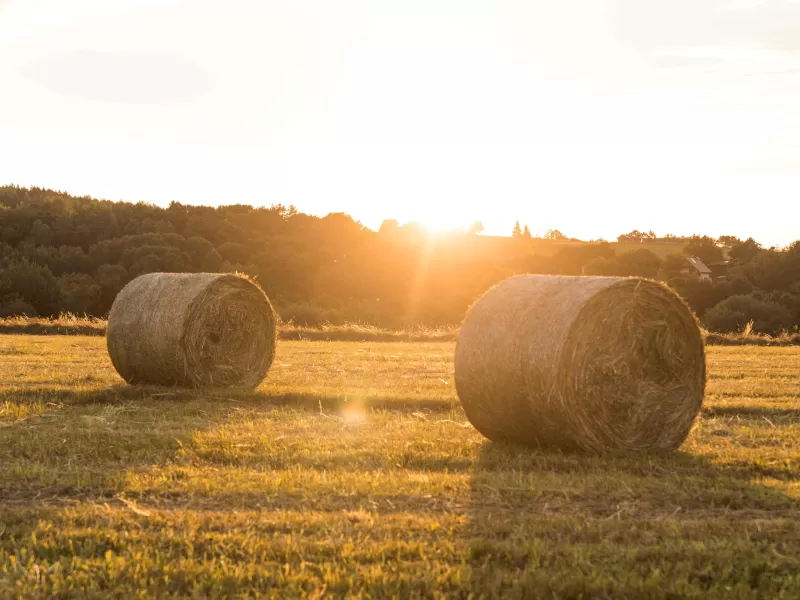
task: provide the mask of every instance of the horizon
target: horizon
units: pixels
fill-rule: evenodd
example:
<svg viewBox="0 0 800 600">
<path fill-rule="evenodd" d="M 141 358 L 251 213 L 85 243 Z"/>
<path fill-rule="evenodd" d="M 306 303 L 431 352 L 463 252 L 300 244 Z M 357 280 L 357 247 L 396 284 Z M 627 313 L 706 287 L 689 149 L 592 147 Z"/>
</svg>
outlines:
<svg viewBox="0 0 800 600">
<path fill-rule="evenodd" d="M 0 118 L 0 181 L 65 190 L 72 194 L 161 205 L 284 204 L 315 216 L 343 211 L 374 231 L 384 219 L 422 223 L 435 230 L 463 227 L 482 220 L 487 235 L 508 235 L 517 219 L 538 235 L 551 228 L 579 239 L 611 238 L 635 228 L 686 235 L 754 237 L 766 246 L 786 246 L 797 238 L 792 226 L 800 217 L 799 193 L 800 85 L 794 80 L 800 57 L 792 26 L 800 21 L 800 2 L 719 0 L 701 5 L 685 0 L 664 6 L 652 0 L 565 1 L 554 6 L 513 1 L 398 5 L 350 0 L 332 7 L 318 0 L 297 4 L 240 0 L 226 4 L 120 0 L 112 5 L 96 0 L 78 0 L 65 6 L 52 0 L 0 2 L 0 72 L 9 89 Z"/>
<path fill-rule="evenodd" d="M 702 232 L 694 231 L 688 234 L 660 233 L 652 230 L 635 228 L 608 238 L 596 237 L 586 239 L 572 236 L 567 232 L 548 228 L 542 231 L 530 231 L 532 240 L 560 242 L 601 243 L 636 243 L 632 240 L 619 241 L 619 237 L 635 231 L 655 234 L 654 238 L 643 238 L 640 243 L 680 243 L 685 239 L 693 236 L 710 237 L 719 243 L 717 238 Z M 312 215 L 301 210 L 297 207 L 284 205 L 286 209 L 295 208 L 297 212 L 320 218 L 338 214 L 343 214 L 368 230 L 378 234 L 383 222 L 395 222 L 399 227 L 412 226 L 422 227 L 428 237 L 445 237 L 449 235 L 465 235 L 469 234 L 484 237 L 514 238 L 512 231 L 495 233 L 482 230 L 471 234 L 469 225 L 481 223 L 481 219 L 466 226 L 436 228 L 419 221 L 400 221 L 391 217 L 386 218 L 378 226 L 373 227 L 363 223 L 354 216 L 342 211 L 333 211 L 319 215 Z M 67 190 L 50 189 L 39 186 L 23 186 L 13 183 L 8 184 L 0 184 L 0 188 L 4 187 L 15 187 L 21 189 L 40 189 L 58 194 L 65 194 L 72 197 L 85 197 L 94 201 L 133 204 L 142 203 L 164 209 L 169 206 L 140 200 L 115 200 L 96 197 L 89 194 L 82 195 L 72 194 Z M 218 208 L 235 204 L 203 205 L 173 201 L 183 205 L 201 207 Z M 242 203 L 235 203 L 257 209 L 271 209 L 279 205 L 257 205 Z M 546 236 L 551 230 L 564 235 L 564 239 L 550 238 Z M 741 240 L 753 239 L 764 248 L 771 247 L 750 236 L 743 236 Z M 770 246 L 778 250 L 783 250 L 797 239 L 789 244 Z M 518 220 L 514 224 L 519 224 L 521 229 L 528 225 Z"/>
</svg>

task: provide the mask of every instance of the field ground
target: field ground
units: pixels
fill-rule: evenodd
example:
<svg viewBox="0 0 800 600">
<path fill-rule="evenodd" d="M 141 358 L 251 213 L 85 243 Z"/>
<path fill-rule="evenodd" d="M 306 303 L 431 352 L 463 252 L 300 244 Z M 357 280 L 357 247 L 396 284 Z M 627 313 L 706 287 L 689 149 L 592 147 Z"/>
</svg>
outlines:
<svg viewBox="0 0 800 600">
<path fill-rule="evenodd" d="M 710 376 L 706 408 L 681 452 L 671 456 L 601 458 L 522 450 L 486 442 L 465 420 L 452 387 L 453 343 L 282 342 L 270 376 L 255 394 L 217 394 L 123 386 L 107 359 L 102 337 L 0 336 L 0 596 L 122 597 L 267 595 L 276 597 L 307 596 L 570 598 L 800 598 L 800 348 L 709 347 Z"/>
</svg>

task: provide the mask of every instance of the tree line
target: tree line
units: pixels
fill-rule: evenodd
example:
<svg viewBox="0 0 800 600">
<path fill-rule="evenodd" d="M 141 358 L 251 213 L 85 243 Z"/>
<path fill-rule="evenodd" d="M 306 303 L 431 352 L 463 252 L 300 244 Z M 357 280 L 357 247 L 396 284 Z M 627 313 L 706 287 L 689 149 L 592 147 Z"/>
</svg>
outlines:
<svg viewBox="0 0 800 600">
<path fill-rule="evenodd" d="M 317 218 L 286 206 L 254 207 L 240 204 L 215 207 L 191 206 L 173 202 L 166 208 L 144 203 L 111 202 L 44 189 L 0 186 L 0 315 L 54 316 L 62 312 L 105 317 L 118 291 L 135 276 L 151 272 L 244 272 L 258 279 L 284 320 L 307 325 L 356 322 L 388 327 L 457 325 L 472 302 L 493 284 L 518 273 L 637 276 L 661 279 L 677 290 L 712 331 L 737 331 L 752 321 L 754 331 L 773 333 L 800 325 L 800 241 L 784 249 L 764 248 L 752 239 L 666 236 L 658 239 L 653 232 L 623 234 L 618 245 L 602 242 L 579 242 L 551 229 L 543 238 L 532 237 L 528 229 L 517 224 L 510 237 L 482 236 L 480 223 L 464 231 L 433 235 L 420 224 L 387 220 L 376 233 L 341 212 Z M 726 262 L 725 275 L 709 283 L 687 272 L 687 256 L 713 264 Z M 674 252 L 658 254 L 647 246 L 654 241 L 667 242 Z M 623 252 L 634 241 L 642 244 Z"/>
</svg>

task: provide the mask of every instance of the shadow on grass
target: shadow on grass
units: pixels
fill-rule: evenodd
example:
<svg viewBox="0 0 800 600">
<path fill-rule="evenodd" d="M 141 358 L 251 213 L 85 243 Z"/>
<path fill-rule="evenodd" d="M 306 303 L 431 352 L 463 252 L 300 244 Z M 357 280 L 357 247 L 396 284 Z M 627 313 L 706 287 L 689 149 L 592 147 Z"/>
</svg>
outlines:
<svg viewBox="0 0 800 600">
<path fill-rule="evenodd" d="M 488 598 L 676 598 L 696 594 L 722 598 L 727 590 L 743 588 L 757 595 L 764 591 L 766 578 L 770 578 L 770 595 L 797 589 L 795 558 L 800 550 L 799 526 L 800 503 L 775 487 L 755 481 L 764 477 L 787 483 L 800 480 L 798 469 L 766 469 L 744 460 L 719 467 L 704 457 L 682 452 L 664 456 L 594 456 L 530 450 L 516 446 L 486 442 L 481 446 L 470 480 L 469 525 L 470 538 L 470 581 L 473 592 Z M 773 559 L 776 546 L 781 559 Z M 786 538 L 787 527 L 794 533 Z"/>
<path fill-rule="evenodd" d="M 112 404 L 142 400 L 185 402 L 204 400 L 238 402 L 257 407 L 271 406 L 316 412 L 337 412 L 353 401 L 359 402 L 364 408 L 380 410 L 446 412 L 459 407 L 458 399 L 360 394 L 285 393 L 266 391 L 241 391 L 160 387 L 156 386 L 132 386 L 124 384 L 118 384 L 99 389 L 80 390 L 58 387 L 41 386 L 29 388 L 20 388 L 4 392 L 0 398 L 21 403 L 52 402 L 73 406 L 93 404 Z M 735 405 L 704 407 L 701 414 L 705 417 L 728 417 L 732 416 L 800 421 L 800 409 L 772 406 Z"/>
<path fill-rule="evenodd" d="M 784 419 L 800 421 L 800 409 L 785 408 L 772 406 L 748 406 L 730 405 L 726 406 L 707 407 L 703 409 L 702 415 L 706 417 L 730 417 L 730 416 L 766 418 L 773 419 Z"/>
<path fill-rule="evenodd" d="M 255 411 L 268 419 L 271 409 L 292 409 L 346 422 L 340 415 L 355 404 L 360 411 L 374 410 L 432 416 L 458 409 L 458 403 L 435 398 L 379 397 L 294 393 L 238 392 L 134 386 L 120 384 L 101 389 L 71 390 L 54 387 L 4 393 L 3 399 L 14 402 L 46 405 L 44 414 L 33 414 L 3 426 L 0 441 L 0 503 L 54 502 L 109 499 L 120 493 L 120 479 L 125 473 L 151 469 L 174 463 L 184 447 L 191 447 L 194 439 Z M 199 459 L 212 466 L 247 467 L 258 471 L 304 466 L 311 468 L 344 468 L 353 463 L 353 454 L 289 458 L 283 455 L 272 455 L 266 448 L 263 455 L 230 457 L 212 452 L 198 455 Z M 443 459 L 416 461 L 411 453 L 402 459 L 407 469 L 422 471 L 453 469 L 463 471 L 469 469 L 472 461 Z M 378 463 L 382 454 L 380 447 L 371 454 L 366 450 L 354 458 L 357 464 Z M 2 477 L 3 463 L 13 476 Z"/>
<path fill-rule="evenodd" d="M 136 401 L 192 402 L 197 401 L 223 401 L 244 404 L 254 407 L 292 408 L 312 412 L 339 411 L 355 401 L 366 409 L 398 411 L 449 411 L 460 406 L 456 399 L 360 394 L 287 393 L 264 391 L 247 391 L 136 386 L 120 384 L 99 389 L 75 390 L 45 386 L 29 389 L 21 389 L 5 392 L 1 398 L 21 403 L 51 402 L 72 406 L 99 404 L 115 404 Z"/>
</svg>

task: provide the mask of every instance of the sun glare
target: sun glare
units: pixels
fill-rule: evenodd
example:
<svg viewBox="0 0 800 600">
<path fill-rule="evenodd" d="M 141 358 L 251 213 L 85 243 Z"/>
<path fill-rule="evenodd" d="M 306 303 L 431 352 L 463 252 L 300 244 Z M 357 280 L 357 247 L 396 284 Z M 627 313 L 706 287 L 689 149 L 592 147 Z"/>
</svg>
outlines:
<svg viewBox="0 0 800 600">
<path fill-rule="evenodd" d="M 462 230 L 466 229 L 466 225 L 444 218 L 431 218 L 427 216 L 419 221 L 433 233 L 442 233 L 454 230 Z"/>
<path fill-rule="evenodd" d="M 442 207 L 448 210 L 431 210 L 427 211 L 418 218 L 413 220 L 423 225 L 433 233 L 445 233 L 451 231 L 465 231 L 469 228 L 470 224 L 463 216 L 446 207 Z"/>
</svg>

